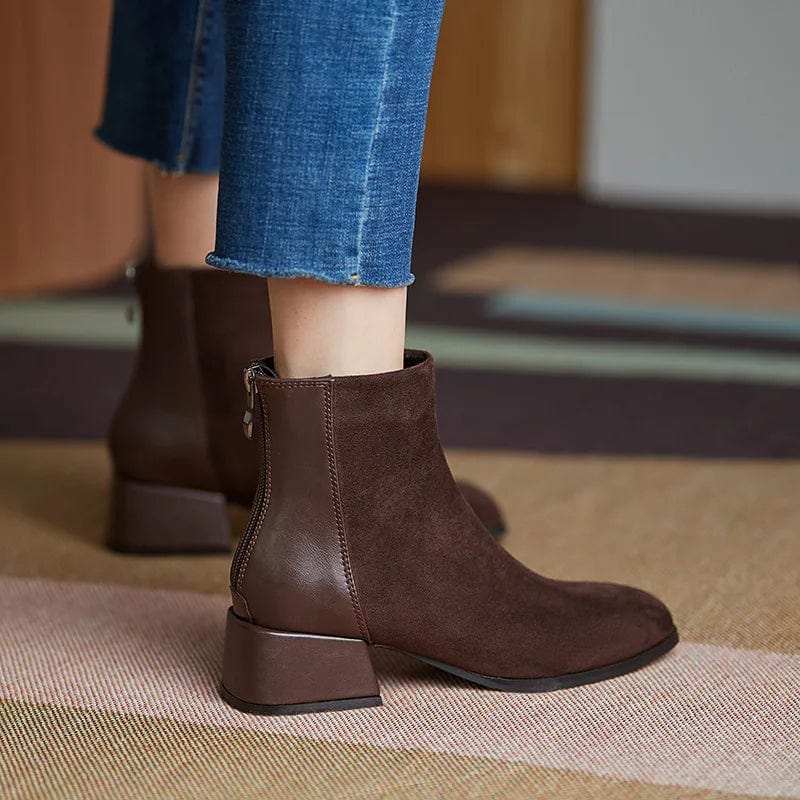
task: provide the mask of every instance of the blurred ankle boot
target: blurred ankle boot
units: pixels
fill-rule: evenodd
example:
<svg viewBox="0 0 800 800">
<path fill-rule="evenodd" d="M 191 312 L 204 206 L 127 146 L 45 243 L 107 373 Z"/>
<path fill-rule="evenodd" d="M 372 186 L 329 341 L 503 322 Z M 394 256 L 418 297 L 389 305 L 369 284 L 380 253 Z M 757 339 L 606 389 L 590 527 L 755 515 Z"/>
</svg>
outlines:
<svg viewBox="0 0 800 800">
<path fill-rule="evenodd" d="M 141 340 L 132 379 L 113 419 L 109 437 L 114 473 L 109 530 L 109 546 L 121 551 L 146 553 L 217 552 L 230 550 L 231 535 L 226 503 L 232 502 L 249 507 L 257 486 L 259 455 L 257 448 L 241 434 L 242 370 L 255 358 L 272 349 L 266 281 L 258 277 L 213 270 L 162 269 L 148 263 L 137 270 L 135 281 L 141 312 Z M 494 500 L 478 488 L 461 483 L 460 488 L 492 535 L 499 535 L 505 529 L 501 513 Z"/>
<path fill-rule="evenodd" d="M 367 648 L 377 646 L 398 650 L 480 686 L 516 692 L 549 691 L 602 680 L 637 670 L 672 648 L 678 639 L 669 611 L 658 599 L 640 590 L 613 584 L 558 581 L 539 576 L 515 560 L 487 534 L 453 481 L 438 439 L 432 358 L 423 352 L 407 351 L 406 369 L 377 375 L 286 380 L 275 377 L 269 361 L 255 363 L 250 370 L 252 407 L 261 442 L 261 479 L 249 525 L 235 553 L 231 571 L 232 605 L 227 622 L 221 693 L 226 702 L 243 711 L 264 714 L 291 714 L 379 705 L 382 700 Z"/>
</svg>

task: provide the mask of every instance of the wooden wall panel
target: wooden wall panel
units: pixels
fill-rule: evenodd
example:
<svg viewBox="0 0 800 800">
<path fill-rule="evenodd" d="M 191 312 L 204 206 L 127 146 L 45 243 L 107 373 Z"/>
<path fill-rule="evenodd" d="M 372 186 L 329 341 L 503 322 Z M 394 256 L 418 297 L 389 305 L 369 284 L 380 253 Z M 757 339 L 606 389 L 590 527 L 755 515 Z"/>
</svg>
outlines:
<svg viewBox="0 0 800 800">
<path fill-rule="evenodd" d="M 3 184 L 0 194 L 0 295 L 92 282 L 120 270 L 122 263 L 142 247 L 145 231 L 143 175 L 141 164 L 110 152 L 92 139 L 92 130 L 99 119 L 104 82 L 111 0 L 83 0 L 74 3 L 51 0 L 4 0 L 0 5 L 0 29 L 4 34 L 0 65 L 4 78 L 0 85 L 0 105 L 5 111 L 0 132 L 0 172 Z"/>
<path fill-rule="evenodd" d="M 572 189 L 577 185 L 580 145 L 580 118 L 584 12 L 584 0 L 449 0 L 446 7 L 433 79 L 422 178 L 438 182 L 469 182 L 508 187 Z"/>
</svg>

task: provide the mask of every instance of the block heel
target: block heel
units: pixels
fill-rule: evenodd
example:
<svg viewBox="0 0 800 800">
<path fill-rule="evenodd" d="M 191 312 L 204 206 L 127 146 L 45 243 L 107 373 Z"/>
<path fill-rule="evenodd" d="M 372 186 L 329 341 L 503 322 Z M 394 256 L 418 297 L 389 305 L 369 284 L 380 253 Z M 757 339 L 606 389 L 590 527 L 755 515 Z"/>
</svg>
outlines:
<svg viewBox="0 0 800 800">
<path fill-rule="evenodd" d="M 289 715 L 380 706 L 382 701 L 366 642 L 356 639 L 279 631 L 254 625 L 240 618 L 230 609 L 227 617 L 222 677 L 220 692 L 224 701 L 241 712 L 264 715 Z"/>
<path fill-rule="evenodd" d="M 120 552 L 148 554 L 229 552 L 231 545 L 231 533 L 225 497 L 222 493 L 150 484 L 118 478 L 113 485 L 108 535 L 108 543 L 111 548 Z"/>
</svg>

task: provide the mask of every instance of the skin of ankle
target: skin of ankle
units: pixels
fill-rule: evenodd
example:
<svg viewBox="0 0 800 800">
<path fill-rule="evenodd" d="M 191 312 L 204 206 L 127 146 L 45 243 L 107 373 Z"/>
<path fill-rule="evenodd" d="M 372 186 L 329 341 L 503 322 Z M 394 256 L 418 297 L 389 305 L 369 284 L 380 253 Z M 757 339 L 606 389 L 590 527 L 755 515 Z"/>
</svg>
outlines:
<svg viewBox="0 0 800 800">
<path fill-rule="evenodd" d="M 276 371 L 283 378 L 293 378 L 371 374 L 402 369 L 405 342 L 406 288 L 387 288 L 333 285 L 305 278 L 268 279 Z"/>
<path fill-rule="evenodd" d="M 214 248 L 215 238 L 217 199 L 219 181 L 217 175 L 193 173 L 177 175 L 160 171 L 149 164 L 146 171 L 147 196 L 154 258 L 160 266 L 168 268 L 212 269 L 205 264 L 205 256 Z"/>
</svg>

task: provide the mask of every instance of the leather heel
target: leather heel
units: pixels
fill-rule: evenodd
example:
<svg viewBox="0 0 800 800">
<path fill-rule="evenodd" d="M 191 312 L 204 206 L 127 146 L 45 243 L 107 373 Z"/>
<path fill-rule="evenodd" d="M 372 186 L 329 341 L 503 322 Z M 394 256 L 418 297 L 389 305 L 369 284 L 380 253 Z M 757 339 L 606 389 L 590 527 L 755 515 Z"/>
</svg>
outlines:
<svg viewBox="0 0 800 800">
<path fill-rule="evenodd" d="M 113 485 L 108 536 L 108 543 L 111 548 L 122 552 L 148 554 L 229 552 L 231 545 L 231 533 L 225 497 L 221 493 L 144 483 L 118 478 Z"/>
<path fill-rule="evenodd" d="M 244 621 L 230 609 L 227 618 L 222 678 L 220 690 L 222 698 L 237 710 L 260 715 L 286 715 L 361 708 L 381 705 L 379 688 L 364 640 L 279 631 L 265 628 Z"/>
</svg>

